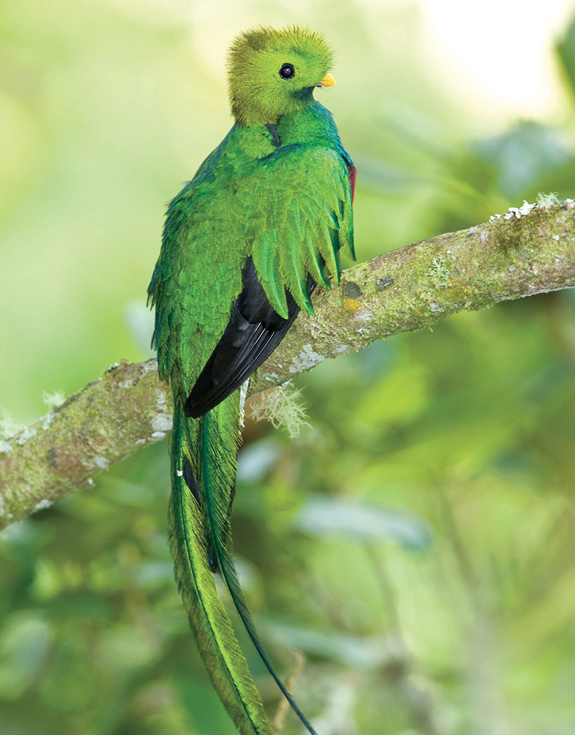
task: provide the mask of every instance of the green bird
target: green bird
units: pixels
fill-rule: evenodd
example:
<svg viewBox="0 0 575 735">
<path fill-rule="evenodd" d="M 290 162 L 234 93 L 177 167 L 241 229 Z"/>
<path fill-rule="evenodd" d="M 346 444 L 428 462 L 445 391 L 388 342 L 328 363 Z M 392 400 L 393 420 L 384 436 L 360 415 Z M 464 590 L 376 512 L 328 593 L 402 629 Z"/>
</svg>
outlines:
<svg viewBox="0 0 575 735">
<path fill-rule="evenodd" d="M 261 699 L 216 588 L 214 574 L 220 572 L 242 621 L 263 661 L 309 732 L 315 733 L 273 669 L 256 632 L 237 577 L 232 554 L 230 520 L 242 423 L 243 405 L 248 378 L 277 347 L 300 312 L 314 313 L 310 297 L 317 284 L 328 288 L 339 279 L 339 255 L 344 249 L 354 258 L 352 208 L 355 168 L 341 142 L 331 113 L 313 98 L 314 88 L 332 86 L 332 53 L 322 35 L 297 27 L 283 29 L 255 28 L 236 37 L 229 52 L 229 94 L 235 123 L 220 145 L 206 158 L 195 175 L 168 206 L 161 251 L 147 294 L 156 311 L 153 344 L 157 351 L 160 378 L 170 381 L 174 404 L 171 456 L 172 488 L 169 511 L 170 545 L 175 564 L 175 574 L 197 644 L 214 686 L 241 735 L 272 735 Z"/>
</svg>

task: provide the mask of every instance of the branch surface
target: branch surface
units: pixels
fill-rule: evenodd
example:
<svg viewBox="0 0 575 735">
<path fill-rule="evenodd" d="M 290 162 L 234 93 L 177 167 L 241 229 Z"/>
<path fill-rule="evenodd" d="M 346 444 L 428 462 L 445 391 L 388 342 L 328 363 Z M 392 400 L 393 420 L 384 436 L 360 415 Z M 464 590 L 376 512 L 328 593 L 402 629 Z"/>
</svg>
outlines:
<svg viewBox="0 0 575 735">
<path fill-rule="evenodd" d="M 446 234 L 412 244 L 342 272 L 340 286 L 314 292 L 314 317 L 300 315 L 282 343 L 252 378 L 251 394 L 276 386 L 323 361 L 399 333 L 429 327 L 439 319 L 463 310 L 477 310 L 499 302 L 575 286 L 575 201 L 567 200 L 563 205 L 546 208 L 537 207 L 522 216 L 521 211 L 465 230 Z M 0 529 L 92 483 L 95 475 L 121 459 L 167 436 L 172 425 L 170 388 L 158 381 L 156 360 L 136 364 L 125 363 L 108 369 L 101 377 L 10 439 L 0 441 Z"/>
</svg>

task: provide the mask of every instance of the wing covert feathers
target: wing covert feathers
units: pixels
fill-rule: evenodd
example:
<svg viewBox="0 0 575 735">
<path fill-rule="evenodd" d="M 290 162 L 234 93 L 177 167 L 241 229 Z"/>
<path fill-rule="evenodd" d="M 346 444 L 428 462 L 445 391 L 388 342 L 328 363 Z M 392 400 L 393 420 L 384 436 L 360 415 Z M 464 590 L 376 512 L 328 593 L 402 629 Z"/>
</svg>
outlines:
<svg viewBox="0 0 575 735">
<path fill-rule="evenodd" d="M 253 209 L 252 255 L 260 281 L 272 306 L 282 317 L 287 318 L 286 290 L 291 294 L 300 309 L 311 314 L 313 310 L 307 286 L 308 276 L 328 288 L 330 276 L 337 285 L 339 281 L 339 251 L 346 251 L 354 258 L 352 231 L 351 184 L 347 164 L 339 153 L 332 149 L 309 145 L 305 146 L 287 146 L 264 168 L 253 176 Z"/>
</svg>

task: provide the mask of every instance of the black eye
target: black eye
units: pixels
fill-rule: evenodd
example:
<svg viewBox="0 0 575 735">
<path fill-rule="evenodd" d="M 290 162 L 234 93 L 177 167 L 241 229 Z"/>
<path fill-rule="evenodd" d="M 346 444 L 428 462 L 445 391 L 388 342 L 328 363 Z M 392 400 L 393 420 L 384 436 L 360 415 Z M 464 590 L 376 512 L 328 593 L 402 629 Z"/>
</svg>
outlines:
<svg viewBox="0 0 575 735">
<path fill-rule="evenodd" d="M 295 75 L 295 70 L 293 65 L 288 63 L 284 63 L 278 73 L 282 78 L 287 79 L 291 78 Z"/>
</svg>

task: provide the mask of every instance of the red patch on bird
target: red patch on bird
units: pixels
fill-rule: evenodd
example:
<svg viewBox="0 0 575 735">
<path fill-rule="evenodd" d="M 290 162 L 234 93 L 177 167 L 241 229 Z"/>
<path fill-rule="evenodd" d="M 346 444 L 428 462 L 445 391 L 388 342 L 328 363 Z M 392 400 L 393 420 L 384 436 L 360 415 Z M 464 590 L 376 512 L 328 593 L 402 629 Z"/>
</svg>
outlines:
<svg viewBox="0 0 575 735">
<path fill-rule="evenodd" d="M 351 188 L 352 201 L 353 203 L 355 189 L 355 185 L 357 172 L 355 167 L 351 163 L 347 163 L 348 170 L 350 178 Z"/>
</svg>

